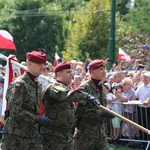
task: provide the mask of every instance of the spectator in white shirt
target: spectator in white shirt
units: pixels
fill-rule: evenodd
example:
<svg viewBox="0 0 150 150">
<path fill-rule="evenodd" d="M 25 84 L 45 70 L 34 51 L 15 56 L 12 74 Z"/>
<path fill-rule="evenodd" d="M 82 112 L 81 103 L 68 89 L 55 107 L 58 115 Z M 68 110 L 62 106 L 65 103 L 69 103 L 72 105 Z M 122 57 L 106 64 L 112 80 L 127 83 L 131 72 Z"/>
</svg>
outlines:
<svg viewBox="0 0 150 150">
<path fill-rule="evenodd" d="M 137 89 L 135 93 L 133 98 L 131 99 L 136 100 L 140 100 L 142 103 L 150 97 L 150 72 L 147 72 L 143 74 L 142 77 L 143 84 L 140 85 Z M 137 106 L 138 118 L 138 124 L 139 124 L 148 129 L 150 129 L 150 106 L 149 108 L 145 108 L 144 105 L 139 105 L 141 106 Z M 140 139 L 145 140 L 150 140 L 150 136 L 147 134 L 140 131 Z"/>
</svg>

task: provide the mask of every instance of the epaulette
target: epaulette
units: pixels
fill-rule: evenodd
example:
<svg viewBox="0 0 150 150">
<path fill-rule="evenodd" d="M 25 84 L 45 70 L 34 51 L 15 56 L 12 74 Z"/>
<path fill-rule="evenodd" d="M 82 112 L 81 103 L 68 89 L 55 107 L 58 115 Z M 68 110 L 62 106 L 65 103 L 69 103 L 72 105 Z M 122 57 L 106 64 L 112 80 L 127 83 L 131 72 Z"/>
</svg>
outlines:
<svg viewBox="0 0 150 150">
<path fill-rule="evenodd" d="M 53 87 L 55 88 L 54 89 L 58 91 L 66 91 L 66 90 L 63 86 L 57 85 Z"/>
</svg>

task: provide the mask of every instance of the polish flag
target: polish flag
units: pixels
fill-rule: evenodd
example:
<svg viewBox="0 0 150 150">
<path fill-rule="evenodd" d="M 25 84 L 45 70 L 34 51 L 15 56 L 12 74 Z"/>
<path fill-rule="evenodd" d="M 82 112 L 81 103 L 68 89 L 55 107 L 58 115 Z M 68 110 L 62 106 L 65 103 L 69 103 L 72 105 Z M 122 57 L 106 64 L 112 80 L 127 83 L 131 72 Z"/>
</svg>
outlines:
<svg viewBox="0 0 150 150">
<path fill-rule="evenodd" d="M 57 53 L 55 53 L 54 63 L 54 67 L 58 65 L 61 59 Z"/>
<path fill-rule="evenodd" d="M 0 48 L 2 49 L 15 50 L 16 50 L 16 47 L 13 41 L 13 38 L 10 33 L 5 30 L 0 30 Z"/>
<path fill-rule="evenodd" d="M 121 48 L 119 48 L 118 59 L 118 60 L 131 61 L 131 57 L 124 52 Z"/>
<path fill-rule="evenodd" d="M 8 105 L 5 98 L 6 92 L 9 85 L 9 84 L 22 74 L 24 73 L 25 69 L 21 67 L 18 65 L 16 65 L 20 63 L 18 61 L 16 57 L 17 56 L 11 55 L 10 54 L 8 58 L 4 55 L 3 57 L 1 53 L 1 56 L 0 57 L 2 58 L 4 57 L 6 60 L 7 61 L 6 66 L 5 78 L 4 85 L 3 99 L 2 102 L 2 111 L 0 115 L 1 116 L 5 116 L 4 115 L 5 111 L 6 110 L 8 109 Z M 1 119 L 2 123 L 3 122 L 5 121 L 2 119 L 3 117 Z M 24 65 L 23 67 L 25 67 Z"/>
</svg>

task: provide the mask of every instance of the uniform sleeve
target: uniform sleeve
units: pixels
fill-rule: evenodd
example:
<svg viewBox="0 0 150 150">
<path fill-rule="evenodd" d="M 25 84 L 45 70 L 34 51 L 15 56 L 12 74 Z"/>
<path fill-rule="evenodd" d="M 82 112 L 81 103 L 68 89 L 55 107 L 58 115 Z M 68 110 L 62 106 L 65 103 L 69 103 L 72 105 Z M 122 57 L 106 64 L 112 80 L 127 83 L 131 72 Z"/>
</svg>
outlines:
<svg viewBox="0 0 150 150">
<path fill-rule="evenodd" d="M 16 82 L 18 83 L 14 83 L 10 85 L 7 91 L 6 96 L 6 100 L 8 101 L 10 112 L 10 116 L 16 120 L 20 121 L 20 119 L 22 119 L 26 121 L 34 122 L 35 118 L 35 115 L 30 112 L 31 111 L 26 110 L 23 108 L 23 104 L 25 96 L 26 90 L 24 85 L 22 84 L 24 83 Z"/>
<path fill-rule="evenodd" d="M 77 90 L 73 91 L 69 91 L 67 95 L 66 99 L 71 102 L 79 102 L 84 103 L 88 102 L 87 99 L 87 97 L 88 93 L 83 91 Z"/>
<path fill-rule="evenodd" d="M 55 100 L 56 101 L 63 101 L 74 102 L 85 101 L 88 93 L 80 91 L 81 90 L 71 91 L 66 89 L 60 86 L 48 86 L 46 89 L 45 94 L 44 92 L 43 100 L 45 101 L 47 99 L 51 99 L 51 98 Z"/>
<path fill-rule="evenodd" d="M 87 105 L 81 106 L 83 104 L 79 103 L 81 104 L 78 104 L 78 109 L 77 107 L 76 115 L 80 117 L 94 119 L 100 119 L 101 117 L 101 110 L 100 109 L 88 107 L 86 108 Z"/>
<path fill-rule="evenodd" d="M 56 101 L 63 101 L 66 97 L 69 91 L 66 89 L 60 86 L 50 86 L 52 85 L 48 86 L 47 87 L 44 93 L 42 101 L 43 100 L 44 101 L 54 99 Z"/>
<path fill-rule="evenodd" d="M 96 107 L 92 106 L 92 105 L 87 99 L 87 95 L 90 94 L 86 91 L 89 91 L 85 88 L 87 87 L 82 87 L 84 86 L 80 87 L 76 90 L 70 93 L 69 94 L 70 99 L 74 101 L 78 102 L 78 107 L 76 111 L 76 113 L 79 117 L 88 118 L 95 119 L 99 118 L 100 120 L 101 114 L 101 110 Z"/>
</svg>

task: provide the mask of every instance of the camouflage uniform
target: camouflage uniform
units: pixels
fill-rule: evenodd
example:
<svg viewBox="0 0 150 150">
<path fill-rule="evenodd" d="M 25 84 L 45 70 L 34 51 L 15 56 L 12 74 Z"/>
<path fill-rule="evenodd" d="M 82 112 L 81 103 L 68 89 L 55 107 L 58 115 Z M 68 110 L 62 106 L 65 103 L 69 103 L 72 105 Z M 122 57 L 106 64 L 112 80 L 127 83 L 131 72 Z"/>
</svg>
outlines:
<svg viewBox="0 0 150 150">
<path fill-rule="evenodd" d="M 90 103 L 84 104 L 81 102 L 80 102 L 76 111 L 76 114 L 79 120 L 79 122 L 77 126 L 77 131 L 75 137 L 75 142 L 76 150 L 108 150 L 109 148 L 109 147 L 106 134 L 105 133 L 103 123 L 103 119 L 101 116 L 101 110 L 96 108 L 91 107 Z M 78 89 L 89 93 L 93 95 L 96 99 L 100 100 L 101 105 L 106 106 L 106 100 L 104 92 L 101 89 L 101 92 L 92 80 L 89 80 L 84 83 L 80 85 Z"/>
<path fill-rule="evenodd" d="M 53 120 L 53 126 L 49 128 L 43 126 L 41 129 L 41 133 L 43 137 L 43 144 L 44 150 L 74 150 L 74 144 L 73 140 L 72 129 L 74 122 L 75 118 L 74 109 L 72 103 L 73 101 L 77 101 L 81 99 L 85 100 L 88 94 L 81 91 L 76 91 L 74 94 L 72 90 L 68 89 L 68 87 L 63 84 L 59 83 L 55 83 L 51 85 L 49 85 L 47 86 L 46 91 L 44 95 L 43 100 L 45 107 L 45 116 Z"/>
<path fill-rule="evenodd" d="M 2 133 L 2 150 L 42 150 L 43 148 L 42 143 L 41 145 L 41 140 L 40 136 L 38 132 L 38 128 L 37 124 L 34 123 L 35 119 L 35 117 L 38 113 L 38 106 L 40 101 L 42 97 L 42 87 L 37 81 L 37 84 L 33 82 L 26 72 L 25 74 L 16 79 L 13 83 L 11 83 L 8 89 L 6 94 L 6 98 L 8 102 L 9 105 L 10 115 L 7 119 L 4 126 Z"/>
</svg>

